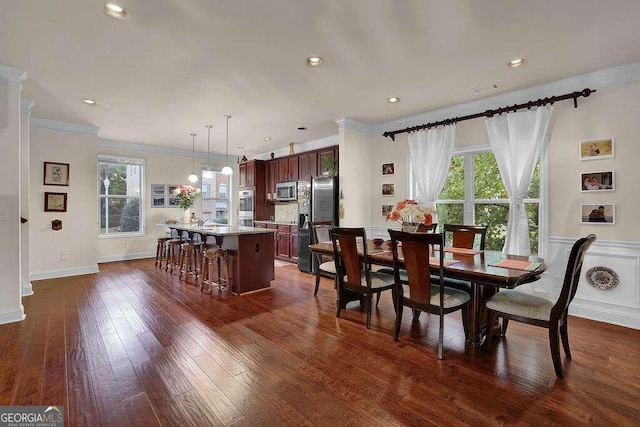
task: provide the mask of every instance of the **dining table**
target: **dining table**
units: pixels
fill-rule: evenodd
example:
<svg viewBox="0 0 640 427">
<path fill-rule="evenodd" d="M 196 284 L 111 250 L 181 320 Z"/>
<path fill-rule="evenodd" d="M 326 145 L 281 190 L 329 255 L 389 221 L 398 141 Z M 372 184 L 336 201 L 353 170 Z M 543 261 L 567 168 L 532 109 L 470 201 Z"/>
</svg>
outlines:
<svg viewBox="0 0 640 427">
<path fill-rule="evenodd" d="M 467 354 L 478 357 L 487 334 L 487 312 L 485 301 L 501 288 L 514 288 L 523 284 L 536 281 L 546 269 L 545 259 L 535 256 L 522 256 L 505 254 L 501 251 L 489 250 L 479 250 L 445 247 L 444 265 L 443 269 L 445 278 L 461 280 L 471 283 L 471 299 L 470 304 L 469 335 L 465 346 Z M 393 267 L 393 256 L 389 241 L 376 246 L 371 239 L 367 241 L 367 258 L 369 263 L 382 266 Z M 315 243 L 309 246 L 312 253 L 328 255 L 334 255 L 334 250 L 331 241 Z M 439 253 L 435 251 L 429 261 L 429 267 L 432 274 L 439 274 Z M 398 247 L 400 267 L 404 267 L 401 247 Z M 359 244 L 359 253 L 363 256 L 363 247 Z M 499 328 L 498 324 L 490 327 Z"/>
</svg>

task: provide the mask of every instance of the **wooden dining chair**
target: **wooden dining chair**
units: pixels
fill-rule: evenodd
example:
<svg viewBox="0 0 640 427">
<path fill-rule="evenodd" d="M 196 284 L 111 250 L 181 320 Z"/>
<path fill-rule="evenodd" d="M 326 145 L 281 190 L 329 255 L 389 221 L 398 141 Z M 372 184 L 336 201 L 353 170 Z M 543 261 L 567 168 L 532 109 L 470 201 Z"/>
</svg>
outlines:
<svg viewBox="0 0 640 427">
<path fill-rule="evenodd" d="M 315 283 L 314 296 L 317 296 L 321 277 L 325 277 L 333 279 L 335 288 L 336 274 L 335 265 L 333 257 L 317 253 L 312 253 L 312 270 L 316 276 Z M 309 223 L 310 227 L 310 236 L 311 244 L 314 244 L 322 242 L 327 242 L 331 240 L 329 230 L 333 225 L 333 221 L 316 221 Z"/>
<path fill-rule="evenodd" d="M 444 245 L 443 235 L 436 233 L 407 233 L 390 229 L 389 233 L 391 237 L 394 269 L 395 292 L 397 311 L 394 335 L 394 341 L 398 340 L 402 319 L 404 305 L 418 312 L 423 311 L 439 316 L 439 341 L 437 353 L 439 360 L 443 358 L 444 315 L 462 309 L 462 319 L 465 337 L 468 337 L 469 321 L 469 310 L 470 294 L 444 285 L 444 253 L 442 249 Z M 434 276 L 430 274 L 429 265 L 432 248 L 439 251 L 439 267 L 437 281 L 432 279 Z M 401 279 L 400 273 L 403 263 L 407 276 L 407 281 Z M 398 247 L 399 242 L 402 246 L 401 253 L 404 262 L 400 261 L 400 251 Z"/>
<path fill-rule="evenodd" d="M 334 261 L 337 279 L 337 298 L 336 317 L 340 316 L 341 310 L 346 307 L 347 302 L 354 298 L 348 299 L 349 294 L 359 295 L 367 314 L 366 327 L 370 330 L 372 306 L 372 294 L 387 290 L 393 290 L 394 286 L 393 276 L 371 271 L 370 264 L 367 257 L 367 242 L 365 228 L 346 228 L 332 227 L 330 232 L 334 253 Z M 359 245 L 362 249 L 362 255 L 359 254 Z"/>
<path fill-rule="evenodd" d="M 445 244 L 449 244 L 453 247 L 458 248 L 485 250 L 486 238 L 488 226 L 472 225 L 444 224 L 443 229 Z"/>
<path fill-rule="evenodd" d="M 488 310 L 488 325 L 494 325 L 497 318 L 509 319 L 549 329 L 549 339 L 551 354 L 555 371 L 558 378 L 563 378 L 563 371 L 560 357 L 559 342 L 561 338 L 566 358 L 571 359 L 568 335 L 568 308 L 576 293 L 585 254 L 589 247 L 597 239 L 593 233 L 574 242 L 569 256 L 562 289 L 556 302 L 511 289 L 503 290 L 489 298 L 485 303 Z M 488 328 L 488 333 L 485 345 L 491 347 L 494 328 Z"/>
<path fill-rule="evenodd" d="M 429 225 L 427 225 L 423 223 L 419 224 L 417 229 L 416 232 L 423 233 L 432 232 L 432 233 L 436 231 L 438 225 L 437 223 L 433 223 Z"/>
</svg>

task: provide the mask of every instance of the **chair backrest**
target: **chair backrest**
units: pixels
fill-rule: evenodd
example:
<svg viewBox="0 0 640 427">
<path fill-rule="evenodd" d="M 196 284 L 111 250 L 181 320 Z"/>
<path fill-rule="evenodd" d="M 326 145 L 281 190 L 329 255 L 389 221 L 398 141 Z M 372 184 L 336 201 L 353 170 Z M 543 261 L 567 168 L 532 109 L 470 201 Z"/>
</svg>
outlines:
<svg viewBox="0 0 640 427">
<path fill-rule="evenodd" d="M 588 249 L 596 239 L 596 235 L 592 234 L 580 239 L 574 243 L 570 253 L 562 289 L 559 297 L 551 312 L 551 319 L 559 319 L 566 311 L 569 305 L 572 301 L 576 293 L 581 273 L 584 257 Z"/>
<path fill-rule="evenodd" d="M 364 228 L 349 228 L 331 227 L 330 232 L 334 253 L 334 260 L 339 284 L 343 284 L 346 275 L 346 284 L 350 286 L 361 287 L 362 265 L 368 266 L 367 257 L 366 233 Z M 359 241 L 362 241 L 363 256 L 362 263 L 358 251 Z M 367 286 L 370 287 L 370 279 L 368 276 L 368 269 L 364 269 L 367 276 Z"/>
<path fill-rule="evenodd" d="M 443 234 L 435 233 L 408 233 L 390 229 L 388 231 L 391 237 L 394 268 L 394 274 L 397 290 L 402 292 L 402 286 L 400 278 L 400 271 L 402 267 L 407 271 L 409 290 L 409 295 L 403 295 L 404 297 L 423 304 L 431 304 L 431 280 L 429 262 L 432 247 L 439 252 L 439 286 L 444 287 L 443 278 L 444 250 L 440 250 L 444 244 Z M 400 266 L 398 243 L 402 244 L 402 256 L 404 260 L 404 267 Z M 443 305 L 443 298 L 444 292 L 440 291 L 441 300 L 439 304 Z"/>
<path fill-rule="evenodd" d="M 420 223 L 416 231 L 417 232 L 422 233 L 435 232 L 438 224 L 436 223 L 432 223 L 431 225 L 427 225 L 423 223 Z"/>
<path fill-rule="evenodd" d="M 485 248 L 486 237 L 488 226 L 468 225 L 445 224 L 443 230 L 445 241 L 447 244 L 449 241 L 449 236 L 452 235 L 452 246 L 459 248 L 484 250 Z M 475 243 L 477 239 L 479 242 L 477 248 Z"/>
<path fill-rule="evenodd" d="M 331 240 L 329 230 L 333 225 L 333 221 L 317 221 L 315 222 L 311 222 L 309 223 L 311 230 L 311 244 L 323 242 L 327 242 Z"/>
</svg>

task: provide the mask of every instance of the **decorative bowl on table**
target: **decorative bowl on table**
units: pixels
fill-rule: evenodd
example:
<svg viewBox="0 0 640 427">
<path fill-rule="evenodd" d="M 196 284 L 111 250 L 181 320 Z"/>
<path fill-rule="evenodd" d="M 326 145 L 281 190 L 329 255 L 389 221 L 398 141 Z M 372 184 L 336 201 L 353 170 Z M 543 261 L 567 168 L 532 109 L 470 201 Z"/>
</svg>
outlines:
<svg viewBox="0 0 640 427">
<path fill-rule="evenodd" d="M 377 247 L 379 247 L 384 243 L 384 239 L 378 238 L 376 238 L 372 240 L 373 244 Z"/>
</svg>

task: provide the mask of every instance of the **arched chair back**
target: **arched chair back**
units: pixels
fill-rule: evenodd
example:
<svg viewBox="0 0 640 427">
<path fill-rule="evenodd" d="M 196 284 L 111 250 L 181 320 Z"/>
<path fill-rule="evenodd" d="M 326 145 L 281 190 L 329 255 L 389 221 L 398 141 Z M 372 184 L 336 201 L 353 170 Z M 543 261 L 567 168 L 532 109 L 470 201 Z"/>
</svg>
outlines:
<svg viewBox="0 0 640 427">
<path fill-rule="evenodd" d="M 445 224 L 443 230 L 446 245 L 450 242 L 452 247 L 460 248 L 485 250 L 486 236 L 488 228 L 487 226 L 472 225 L 467 225 Z"/>
</svg>

